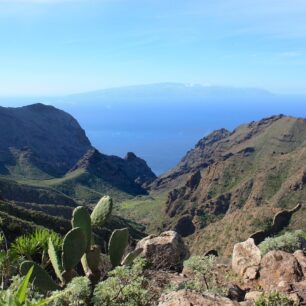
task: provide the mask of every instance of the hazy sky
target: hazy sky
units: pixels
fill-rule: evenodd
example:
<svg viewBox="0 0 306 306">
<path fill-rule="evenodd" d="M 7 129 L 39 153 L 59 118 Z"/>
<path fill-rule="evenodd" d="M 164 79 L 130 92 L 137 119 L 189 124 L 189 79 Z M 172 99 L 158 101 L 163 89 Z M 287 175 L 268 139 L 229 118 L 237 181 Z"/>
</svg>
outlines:
<svg viewBox="0 0 306 306">
<path fill-rule="evenodd" d="M 126 85 L 160 82 L 177 82 L 249 87 L 261 87 L 275 92 L 290 93 L 306 93 L 306 0 L 106 0 L 0 0 L 0 95 L 58 95 Z"/>
</svg>

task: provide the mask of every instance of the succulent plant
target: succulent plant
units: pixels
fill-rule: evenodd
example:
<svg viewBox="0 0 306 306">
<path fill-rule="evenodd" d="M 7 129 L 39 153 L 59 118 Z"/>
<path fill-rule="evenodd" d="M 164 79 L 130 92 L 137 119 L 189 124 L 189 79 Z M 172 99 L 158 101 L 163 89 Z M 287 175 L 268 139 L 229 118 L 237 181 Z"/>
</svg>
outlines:
<svg viewBox="0 0 306 306">
<path fill-rule="evenodd" d="M 110 258 L 113 268 L 121 264 L 121 261 L 128 243 L 128 230 L 129 229 L 126 228 L 122 229 L 118 229 L 114 230 L 110 238 L 109 242 L 109 246 L 108 250 Z"/>
<path fill-rule="evenodd" d="M 80 206 L 75 209 L 73 213 L 72 222 L 72 226 L 81 228 L 85 237 L 86 243 L 86 251 L 81 260 L 84 272 L 90 278 L 92 282 L 98 281 L 100 277 L 100 272 L 99 268 L 100 260 L 100 256 L 101 252 L 99 246 L 95 245 L 93 240 L 92 227 L 103 227 L 111 214 L 113 205 L 112 199 L 108 196 L 105 196 L 99 201 L 95 207 L 90 215 L 85 207 Z"/>
<path fill-rule="evenodd" d="M 40 266 L 36 263 L 32 261 L 25 261 L 20 265 L 20 270 L 23 275 L 27 275 L 28 271 L 33 267 L 33 270 L 30 278 L 30 282 L 32 282 L 34 286 L 38 288 L 42 293 L 45 293 L 49 291 L 52 291 L 61 289 L 61 287 L 57 285 L 45 270 Z"/>
<path fill-rule="evenodd" d="M 101 199 L 95 207 L 90 217 L 92 226 L 97 227 L 103 227 L 111 214 L 112 210 L 113 204 L 112 198 L 108 196 L 105 196 L 101 198 Z"/>
<path fill-rule="evenodd" d="M 72 229 L 64 236 L 63 242 L 61 256 L 56 252 L 52 239 L 48 240 L 48 254 L 55 273 L 57 277 L 60 281 L 62 286 L 64 286 L 71 281 L 75 274 L 75 268 L 79 262 L 81 262 L 84 272 L 93 284 L 97 283 L 100 279 L 101 274 L 100 267 L 102 255 L 99 246 L 94 244 L 92 229 L 94 227 L 103 227 L 111 214 L 113 205 L 112 200 L 109 196 L 104 196 L 98 203 L 90 215 L 85 207 L 81 206 L 75 208 L 71 221 L 72 225 Z M 128 228 L 114 230 L 109 241 L 109 257 L 113 268 L 119 265 L 130 265 L 136 257 L 140 254 L 141 250 L 136 250 L 130 253 L 123 259 L 123 255 L 128 244 Z M 21 264 L 21 273 L 25 275 L 32 266 L 34 266 L 31 278 L 34 280 L 34 285 L 43 292 L 55 290 L 62 288 L 55 283 L 49 275 L 43 268 L 32 261 L 26 261 Z"/>
<path fill-rule="evenodd" d="M 67 284 L 72 278 L 74 274 L 73 270 L 80 261 L 82 257 L 86 250 L 86 243 L 83 232 L 80 228 L 74 228 L 68 232 L 65 236 L 63 241 L 61 261 L 56 252 L 53 244 L 51 239 L 49 240 L 48 251 L 49 257 L 54 270 L 56 275 L 63 285 Z M 43 292 L 48 291 L 56 290 L 60 288 L 52 279 L 47 272 L 39 265 L 32 261 L 24 261 L 21 265 L 20 270 L 23 275 L 26 275 L 31 266 L 34 266 L 34 268 L 31 276 L 34 281 L 34 285 Z"/>
</svg>

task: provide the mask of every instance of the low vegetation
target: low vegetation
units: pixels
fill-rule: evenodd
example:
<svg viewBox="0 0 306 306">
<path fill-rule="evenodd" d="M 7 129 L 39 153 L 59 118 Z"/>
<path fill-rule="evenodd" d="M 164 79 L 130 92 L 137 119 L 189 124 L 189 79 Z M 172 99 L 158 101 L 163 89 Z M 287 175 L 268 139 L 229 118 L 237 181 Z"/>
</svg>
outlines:
<svg viewBox="0 0 306 306">
<path fill-rule="evenodd" d="M 297 304 L 292 300 L 285 295 L 280 293 L 276 291 L 268 293 L 264 294 L 263 294 L 258 298 L 254 301 L 253 306 L 296 306 Z"/>
<path fill-rule="evenodd" d="M 279 250 L 291 253 L 301 248 L 302 239 L 306 237 L 304 232 L 300 230 L 292 232 L 287 232 L 279 236 L 275 237 L 270 237 L 266 238 L 263 242 L 259 244 L 259 248 L 261 251 L 262 255 L 264 255 L 270 251 L 275 250 Z"/>
</svg>

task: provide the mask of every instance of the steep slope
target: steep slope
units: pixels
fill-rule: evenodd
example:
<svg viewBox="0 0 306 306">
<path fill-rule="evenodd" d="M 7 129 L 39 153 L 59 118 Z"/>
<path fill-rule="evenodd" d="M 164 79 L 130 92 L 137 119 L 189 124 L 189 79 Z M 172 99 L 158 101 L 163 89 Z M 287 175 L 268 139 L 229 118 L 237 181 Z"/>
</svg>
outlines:
<svg viewBox="0 0 306 306">
<path fill-rule="evenodd" d="M 131 152 L 124 158 L 102 154 L 92 147 L 84 131 L 72 116 L 54 107 L 41 104 L 35 104 L 18 108 L 6 108 L 0 107 L 0 176 L 11 179 L 5 183 L 6 189 L 0 183 L 0 195 L 7 191 L 8 182 L 12 183 L 11 188 L 16 194 L 20 194 L 20 185 L 13 183 L 15 181 L 29 186 L 28 191 L 31 187 L 48 188 L 56 190 L 78 201 L 86 203 L 95 203 L 102 195 L 109 194 L 117 199 L 122 199 L 140 194 L 146 194 L 146 190 L 141 186 L 152 182 L 156 177 L 144 160 L 139 158 Z M 27 193 L 23 202 L 32 202 Z"/>
<path fill-rule="evenodd" d="M 200 140 L 193 150 L 190 150 L 177 166 L 166 174 L 158 178 L 151 184 L 152 194 L 169 192 L 163 210 L 164 214 L 163 223 L 164 229 L 174 229 L 181 233 L 186 239 L 194 253 L 202 253 L 213 248 L 226 255 L 230 252 L 234 243 L 243 240 L 256 231 L 270 226 L 274 214 L 284 208 L 294 208 L 298 202 L 302 203 L 302 209 L 293 216 L 289 228 L 306 228 L 306 208 L 303 204 L 306 194 L 306 120 L 279 115 L 242 125 L 230 133 L 223 129 L 216 131 Z"/>
<path fill-rule="evenodd" d="M 0 174 L 19 176 L 34 178 L 44 178 L 63 175 L 72 167 L 91 146 L 90 142 L 86 136 L 84 131 L 73 117 L 66 113 L 54 107 L 41 104 L 35 104 L 18 108 L 8 108 L 0 107 Z"/>
</svg>

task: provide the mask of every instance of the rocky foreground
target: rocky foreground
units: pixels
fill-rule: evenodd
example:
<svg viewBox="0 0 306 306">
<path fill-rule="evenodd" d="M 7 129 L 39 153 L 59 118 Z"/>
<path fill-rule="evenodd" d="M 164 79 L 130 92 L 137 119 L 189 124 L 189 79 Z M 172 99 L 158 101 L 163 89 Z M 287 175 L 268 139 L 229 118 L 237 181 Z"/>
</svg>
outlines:
<svg viewBox="0 0 306 306">
<path fill-rule="evenodd" d="M 254 305 L 254 301 L 264 294 L 279 292 L 283 296 L 287 298 L 290 302 L 282 304 L 259 304 L 263 305 L 306 305 L 306 254 L 303 248 L 292 253 L 277 250 L 273 250 L 262 256 L 260 249 L 255 245 L 253 237 L 234 246 L 231 261 L 217 257 L 213 276 L 216 280 L 213 288 L 217 293 L 218 289 L 223 288 L 223 294 L 215 293 L 211 290 L 200 292 L 186 288 L 187 283 L 194 280 L 196 276 L 192 270 L 183 265 L 185 259 L 189 256 L 189 252 L 179 234 L 173 231 L 167 231 L 158 236 L 151 235 L 138 242 L 137 247 L 143 249 L 142 254 L 151 264 L 150 270 L 146 272 L 151 280 L 151 289 L 157 292 L 157 296 L 161 294 L 156 305 L 163 306 L 190 306 L 201 305 L 205 306 L 222 305 Z M 176 288 L 167 293 L 166 288 Z"/>
</svg>

